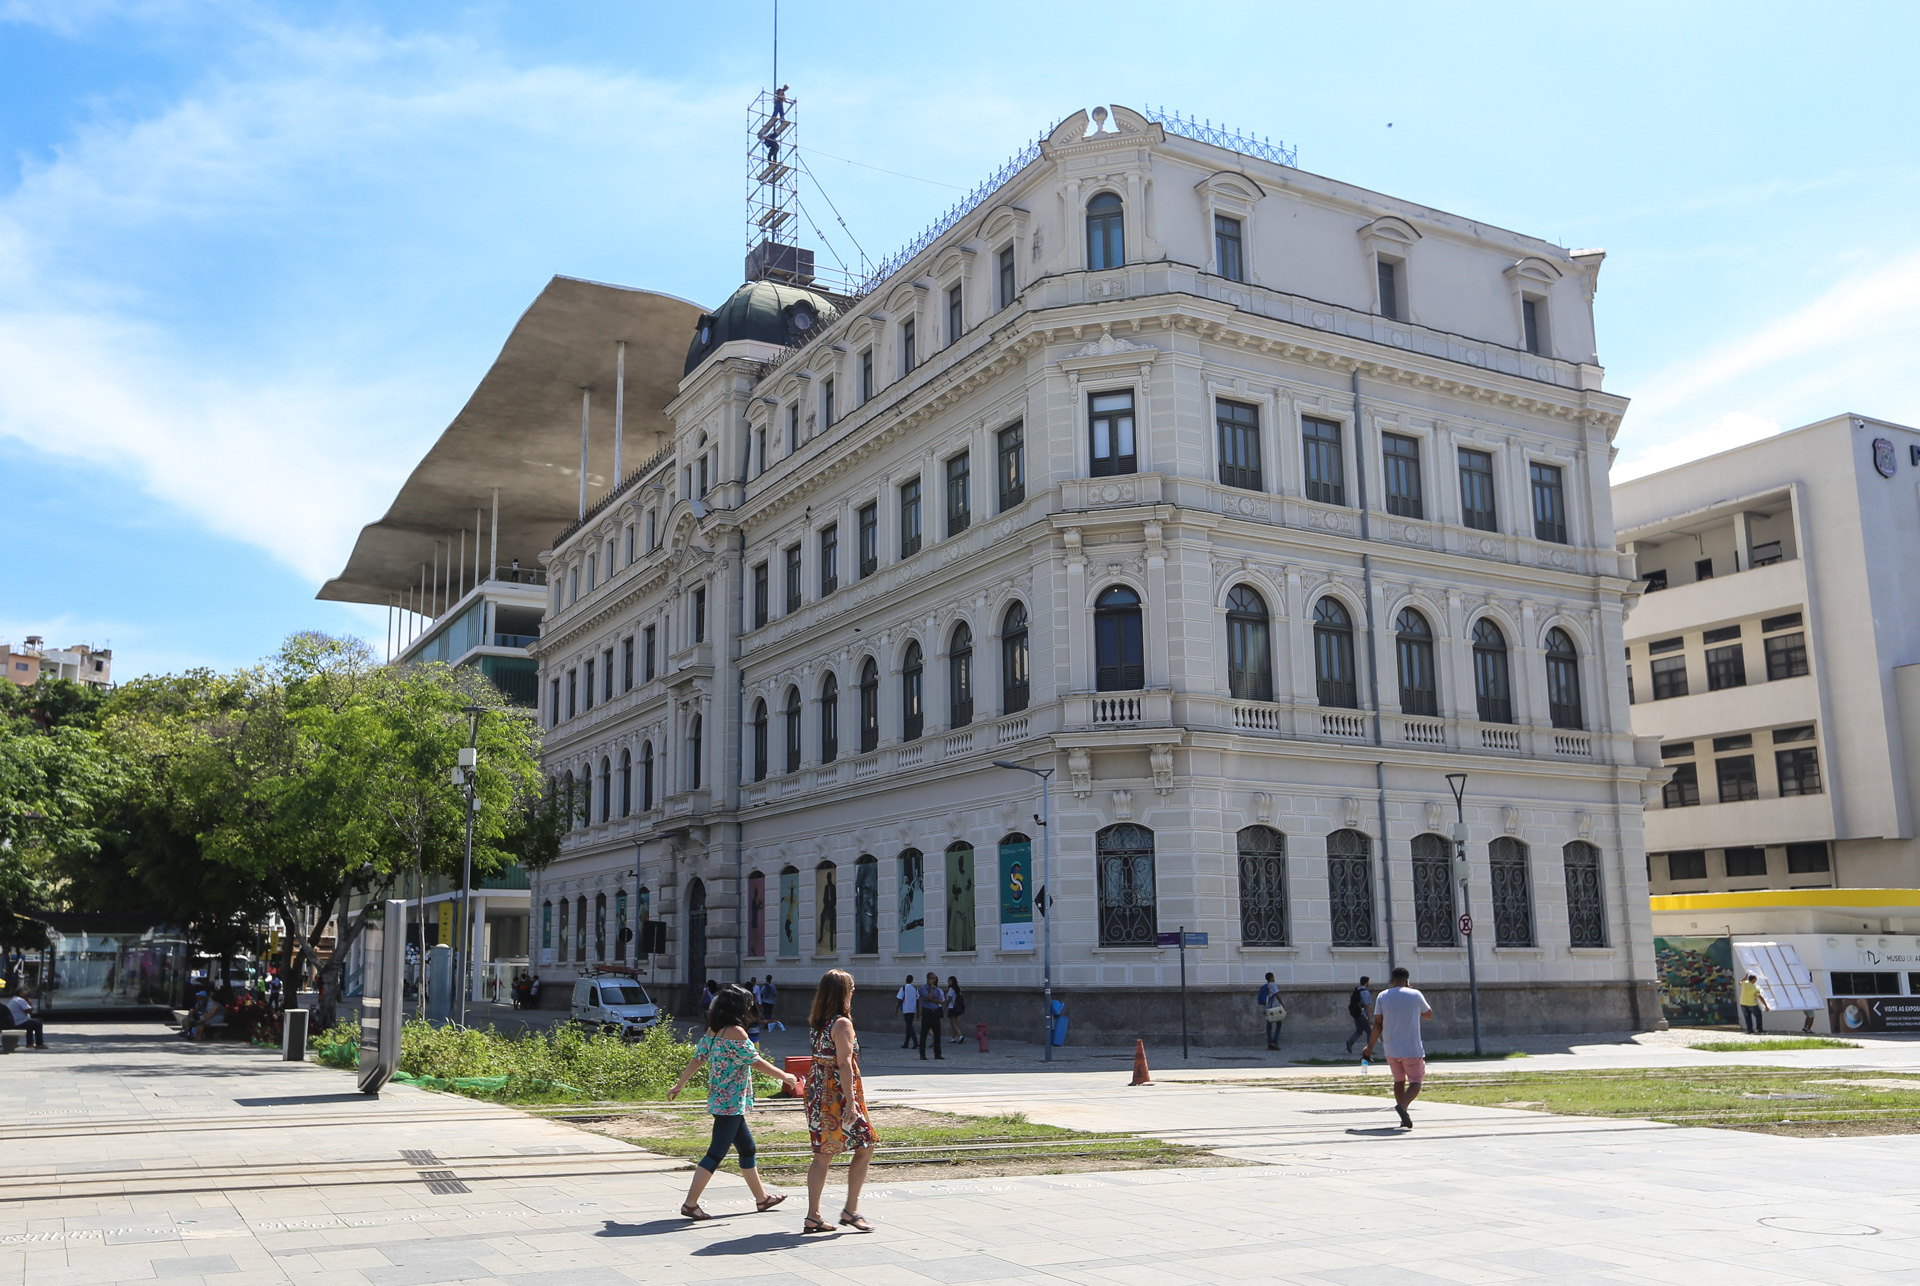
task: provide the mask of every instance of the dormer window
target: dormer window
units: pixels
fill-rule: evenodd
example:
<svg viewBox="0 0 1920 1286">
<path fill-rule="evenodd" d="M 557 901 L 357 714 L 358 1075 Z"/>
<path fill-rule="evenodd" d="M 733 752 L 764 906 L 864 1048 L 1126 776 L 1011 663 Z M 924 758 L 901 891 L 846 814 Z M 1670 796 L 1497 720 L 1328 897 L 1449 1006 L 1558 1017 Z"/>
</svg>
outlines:
<svg viewBox="0 0 1920 1286">
<path fill-rule="evenodd" d="M 900 333 L 901 338 L 902 370 L 903 375 L 911 372 L 916 365 L 916 331 L 915 322 L 910 319 L 902 323 Z"/>
<path fill-rule="evenodd" d="M 1401 296 L 1400 263 L 1382 257 L 1377 260 L 1378 309 L 1381 316 L 1396 320 L 1402 319 L 1400 294 Z"/>
<path fill-rule="evenodd" d="M 1530 353 L 1540 355 L 1544 352 L 1546 311 L 1544 300 L 1533 297 L 1523 297 L 1521 304 L 1524 348 Z"/>
<path fill-rule="evenodd" d="M 947 330 L 946 341 L 950 345 L 958 341 L 964 331 L 964 323 L 963 290 L 961 284 L 955 284 L 946 291 L 947 317 Z"/>
<path fill-rule="evenodd" d="M 1236 281 L 1245 281 L 1241 222 L 1237 219 L 1216 215 L 1214 219 L 1215 256 L 1218 275 Z"/>
<path fill-rule="evenodd" d="M 998 255 L 999 307 L 1004 308 L 1011 304 L 1014 300 L 1016 292 L 1014 247 L 1010 245 L 1001 250 Z"/>
</svg>

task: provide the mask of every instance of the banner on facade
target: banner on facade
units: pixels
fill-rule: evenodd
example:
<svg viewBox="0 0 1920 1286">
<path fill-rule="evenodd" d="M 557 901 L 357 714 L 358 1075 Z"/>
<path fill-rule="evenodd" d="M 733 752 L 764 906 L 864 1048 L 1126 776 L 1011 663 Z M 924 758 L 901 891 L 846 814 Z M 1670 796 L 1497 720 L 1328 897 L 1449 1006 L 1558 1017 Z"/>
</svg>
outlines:
<svg viewBox="0 0 1920 1286">
<path fill-rule="evenodd" d="M 1001 949 L 1008 951 L 1025 951 L 1034 949 L 1033 899 L 1033 883 L 1030 842 L 1002 843 L 999 849 Z"/>
<path fill-rule="evenodd" d="M 438 917 L 436 943 L 442 945 L 452 945 L 455 916 L 454 902 L 450 899 L 438 903 L 437 912 Z"/>
<path fill-rule="evenodd" d="M 789 867 L 779 875 L 779 924 L 778 955 L 784 958 L 793 958 L 799 955 L 798 925 L 799 921 L 799 872 Z"/>
</svg>

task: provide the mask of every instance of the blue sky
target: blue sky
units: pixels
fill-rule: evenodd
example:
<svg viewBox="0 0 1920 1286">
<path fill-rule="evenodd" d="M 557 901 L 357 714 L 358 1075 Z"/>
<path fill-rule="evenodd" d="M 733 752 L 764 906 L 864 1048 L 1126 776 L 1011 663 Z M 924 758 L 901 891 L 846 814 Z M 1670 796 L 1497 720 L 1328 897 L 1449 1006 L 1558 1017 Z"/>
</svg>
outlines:
<svg viewBox="0 0 1920 1286">
<path fill-rule="evenodd" d="M 738 282 L 745 104 L 768 81 L 770 3 L 244 3 L 239 0 L 0 0 L 0 535 L 10 553 L 0 598 L 0 638 L 114 644 L 118 674 L 250 664 L 299 627 L 381 635 L 381 615 L 312 597 L 470 391 L 519 314 L 553 273 L 644 286 L 715 304 Z M 1075 110 L 1100 103 L 1166 106 L 1297 145 L 1302 168 L 1609 255 L 1596 304 L 1609 388 L 1633 398 L 1615 471 L 1639 472 L 1848 409 L 1920 424 L 1920 172 L 1912 59 L 1920 6 L 1753 4 L 1023 4 L 915 5 L 786 0 L 780 72 L 801 98 L 813 167 L 869 254 L 886 255 L 1034 135 Z"/>
</svg>

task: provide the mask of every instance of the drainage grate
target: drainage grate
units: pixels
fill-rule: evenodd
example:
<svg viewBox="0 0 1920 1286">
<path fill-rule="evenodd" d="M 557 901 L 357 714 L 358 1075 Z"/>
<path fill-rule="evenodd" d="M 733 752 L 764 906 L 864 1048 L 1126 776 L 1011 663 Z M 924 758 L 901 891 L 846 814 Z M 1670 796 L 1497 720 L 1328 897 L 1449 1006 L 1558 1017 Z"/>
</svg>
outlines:
<svg viewBox="0 0 1920 1286">
<path fill-rule="evenodd" d="M 456 1178 L 451 1170 L 422 1170 L 420 1176 L 428 1182 L 429 1191 L 438 1194 L 448 1194 L 469 1193 L 471 1189 Z"/>
<path fill-rule="evenodd" d="M 401 1150 L 400 1154 L 407 1163 L 416 1166 L 427 1166 L 443 1164 L 434 1152 L 427 1150 Z"/>
</svg>

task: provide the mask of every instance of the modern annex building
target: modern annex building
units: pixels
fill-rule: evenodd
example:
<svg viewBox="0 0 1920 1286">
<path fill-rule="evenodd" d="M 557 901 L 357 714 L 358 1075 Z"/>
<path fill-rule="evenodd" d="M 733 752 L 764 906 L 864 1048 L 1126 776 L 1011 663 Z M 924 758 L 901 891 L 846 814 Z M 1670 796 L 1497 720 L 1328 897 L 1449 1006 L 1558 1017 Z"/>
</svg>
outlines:
<svg viewBox="0 0 1920 1286">
<path fill-rule="evenodd" d="M 1446 775 L 1462 772 L 1480 989 L 1491 1024 L 1509 1030 L 1613 1030 L 1657 1022 L 1641 818 L 1654 761 L 1637 757 L 1620 654 L 1633 560 L 1617 551 L 1606 466 L 1625 400 L 1602 390 L 1590 307 L 1602 258 L 1313 175 L 1253 141 L 1115 107 L 1068 118 L 854 298 L 822 292 L 788 260 L 697 321 L 660 455 L 603 495 L 547 554 L 550 602 L 537 644 L 548 770 L 581 819 L 532 891 L 534 963 L 549 980 L 628 953 L 619 928 L 657 918 L 669 949 L 646 963 L 656 987 L 771 974 L 793 989 L 835 965 L 853 971 L 879 1014 L 906 973 L 956 975 L 997 1031 L 1035 1026 L 1041 968 L 1030 894 L 1042 838 L 1038 782 L 997 759 L 1051 772 L 1052 981 L 1081 1033 L 1120 1038 L 1178 1030 L 1178 960 L 1159 935 L 1183 928 L 1210 936 L 1187 960 L 1197 1029 L 1254 1038 L 1256 983 L 1274 972 L 1298 1027 L 1339 1026 L 1354 978 L 1407 963 L 1454 1032 L 1464 1027 L 1468 965 L 1450 860 L 1455 808 Z"/>
</svg>

